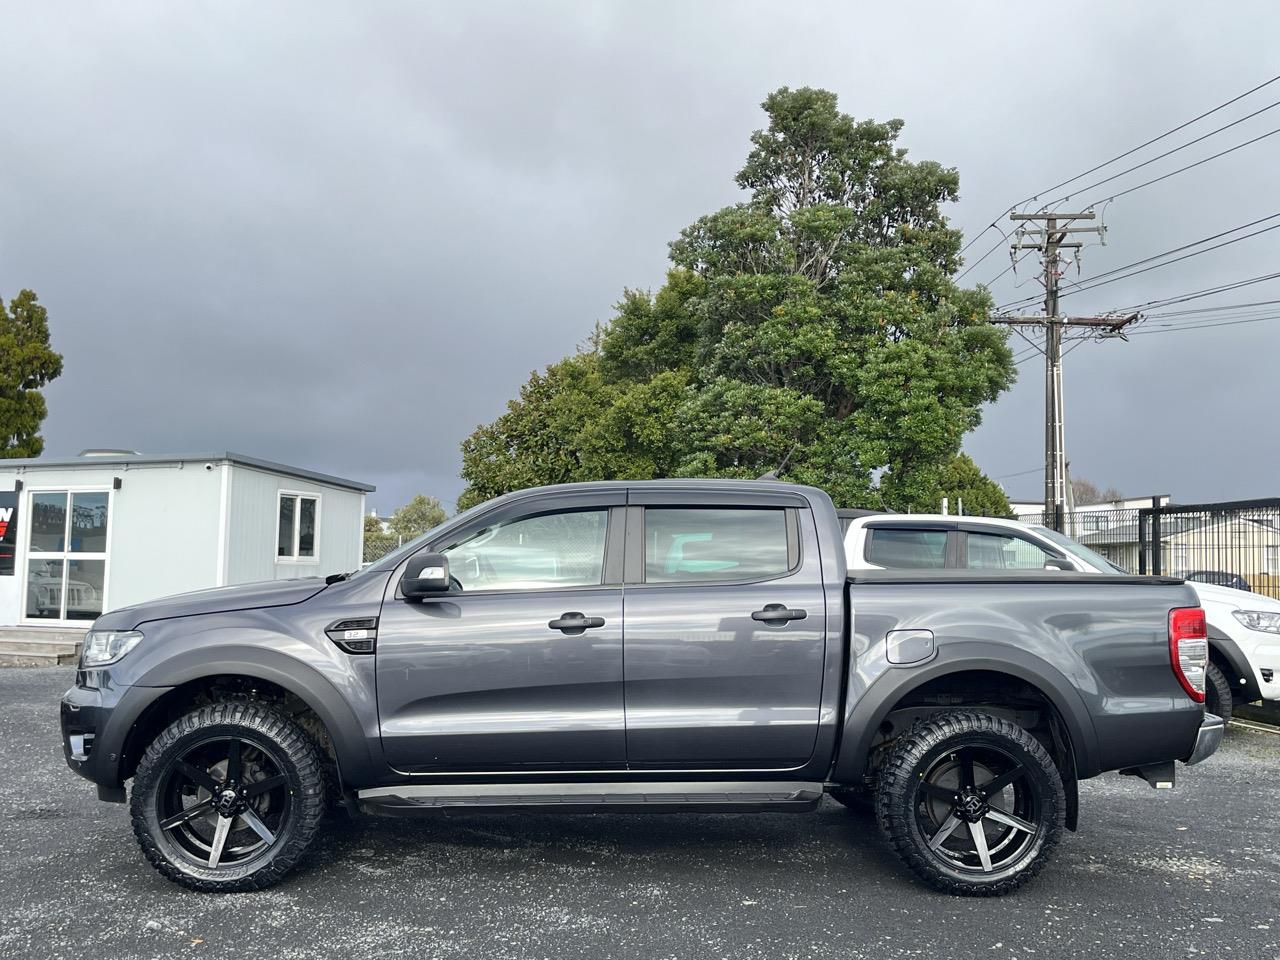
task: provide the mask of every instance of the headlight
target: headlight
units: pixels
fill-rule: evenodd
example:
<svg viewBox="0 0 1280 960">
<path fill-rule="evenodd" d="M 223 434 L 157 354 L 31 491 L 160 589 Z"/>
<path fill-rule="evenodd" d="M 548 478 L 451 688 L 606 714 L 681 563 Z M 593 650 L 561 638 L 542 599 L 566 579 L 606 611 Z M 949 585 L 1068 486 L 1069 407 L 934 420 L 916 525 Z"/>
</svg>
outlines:
<svg viewBox="0 0 1280 960">
<path fill-rule="evenodd" d="M 1250 630 L 1280 634 L 1280 613 L 1266 611 L 1248 610 L 1235 610 L 1232 615 L 1243 625 Z"/>
<path fill-rule="evenodd" d="M 83 668 L 103 666 L 117 661 L 127 654 L 144 636 L 138 631 L 89 631 L 85 637 L 80 666 Z"/>
</svg>

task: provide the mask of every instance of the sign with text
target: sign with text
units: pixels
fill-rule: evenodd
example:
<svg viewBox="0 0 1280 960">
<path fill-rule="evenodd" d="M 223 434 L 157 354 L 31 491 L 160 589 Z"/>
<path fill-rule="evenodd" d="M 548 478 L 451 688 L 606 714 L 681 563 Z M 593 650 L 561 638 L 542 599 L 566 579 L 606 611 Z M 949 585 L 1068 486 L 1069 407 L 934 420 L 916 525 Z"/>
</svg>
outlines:
<svg viewBox="0 0 1280 960">
<path fill-rule="evenodd" d="M 0 491 L 0 576 L 13 576 L 15 572 L 15 561 L 18 530 L 19 494 L 14 491 Z"/>
</svg>

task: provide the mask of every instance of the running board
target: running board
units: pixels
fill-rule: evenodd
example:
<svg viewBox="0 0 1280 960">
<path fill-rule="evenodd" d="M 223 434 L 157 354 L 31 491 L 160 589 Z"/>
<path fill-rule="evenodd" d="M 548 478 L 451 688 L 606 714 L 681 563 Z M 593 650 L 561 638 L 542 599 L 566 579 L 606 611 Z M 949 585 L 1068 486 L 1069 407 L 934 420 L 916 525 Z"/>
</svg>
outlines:
<svg viewBox="0 0 1280 960">
<path fill-rule="evenodd" d="M 465 809 L 469 812 L 524 810 L 564 812 L 730 812 L 807 811 L 815 808 L 823 795 L 822 782 L 771 781 L 693 782 L 554 783 L 538 784 L 410 784 L 357 791 L 360 808 L 367 813 L 388 816 L 409 816 L 436 811 Z"/>
</svg>

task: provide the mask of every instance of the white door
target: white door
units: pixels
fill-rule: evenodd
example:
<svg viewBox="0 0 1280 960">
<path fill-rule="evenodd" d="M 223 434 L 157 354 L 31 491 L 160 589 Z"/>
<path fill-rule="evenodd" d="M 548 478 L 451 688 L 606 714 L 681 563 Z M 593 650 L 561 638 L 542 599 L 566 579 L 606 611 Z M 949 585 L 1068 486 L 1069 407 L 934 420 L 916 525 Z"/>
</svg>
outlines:
<svg viewBox="0 0 1280 960">
<path fill-rule="evenodd" d="M 26 503 L 27 547 L 23 575 L 23 620 L 33 623 L 87 623 L 97 618 L 105 608 L 111 491 L 106 489 L 30 490 Z"/>
</svg>

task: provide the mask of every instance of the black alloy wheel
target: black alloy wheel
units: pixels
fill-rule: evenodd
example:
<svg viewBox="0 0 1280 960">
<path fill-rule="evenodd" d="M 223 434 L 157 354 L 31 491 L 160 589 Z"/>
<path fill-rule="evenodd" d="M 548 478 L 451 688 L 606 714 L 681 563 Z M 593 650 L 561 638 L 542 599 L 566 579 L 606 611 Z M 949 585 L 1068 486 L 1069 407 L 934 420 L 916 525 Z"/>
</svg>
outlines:
<svg viewBox="0 0 1280 960">
<path fill-rule="evenodd" d="M 1009 721 L 982 713 L 950 712 L 922 719 L 894 745 L 882 769 L 877 800 L 877 818 L 888 840 L 911 869 L 933 885 L 948 892 L 973 895 L 991 895 L 1009 892 L 1034 875 L 1043 865 L 1062 833 L 1066 800 L 1059 772 L 1041 744 L 1028 732 Z"/>
<path fill-rule="evenodd" d="M 291 719 L 265 705 L 246 701 L 216 704 L 196 710 L 172 724 L 149 746 L 138 768 L 130 801 L 135 832 L 149 860 L 167 877 L 192 888 L 206 891 L 259 889 L 277 882 L 302 857 L 324 811 L 324 774 L 318 751 L 308 736 Z"/>
</svg>

